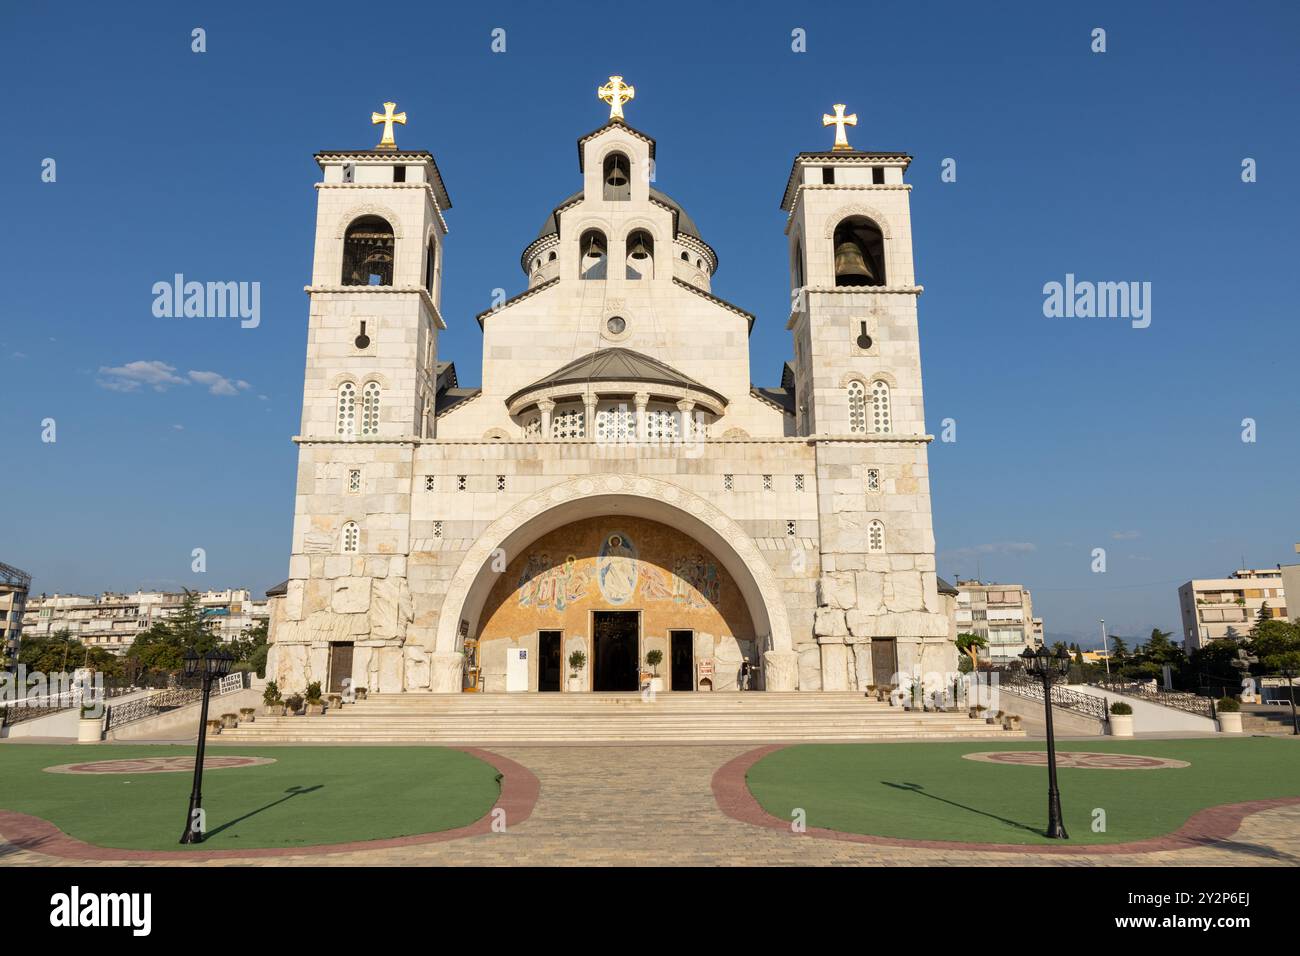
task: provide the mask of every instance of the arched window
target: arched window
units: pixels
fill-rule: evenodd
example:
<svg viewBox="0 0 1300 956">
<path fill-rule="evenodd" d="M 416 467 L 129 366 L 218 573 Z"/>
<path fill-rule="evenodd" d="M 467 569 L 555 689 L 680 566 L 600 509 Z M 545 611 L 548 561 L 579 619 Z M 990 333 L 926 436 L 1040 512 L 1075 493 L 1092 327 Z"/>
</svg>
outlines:
<svg viewBox="0 0 1300 956">
<path fill-rule="evenodd" d="M 682 251 L 680 255 L 680 259 L 689 263 L 690 259 L 688 251 Z"/>
<path fill-rule="evenodd" d="M 849 418 L 849 432 L 855 434 L 863 434 L 867 433 L 866 412 L 866 389 L 862 381 L 854 380 L 847 384 L 847 395 Z"/>
<path fill-rule="evenodd" d="M 871 383 L 872 427 L 874 433 L 887 434 L 892 432 L 892 425 L 890 403 L 890 392 L 888 383 L 882 380 L 876 380 Z"/>
<path fill-rule="evenodd" d="M 341 437 L 351 438 L 356 436 L 356 389 L 354 384 L 350 382 L 344 382 L 338 387 L 337 398 L 336 434 Z"/>
<path fill-rule="evenodd" d="M 437 246 L 436 239 L 431 237 L 426 250 L 425 273 L 425 287 L 430 296 L 434 294 L 437 265 Z"/>
<path fill-rule="evenodd" d="M 579 271 L 581 279 L 605 279 L 607 274 L 606 264 L 607 256 L 607 246 L 604 234 L 599 229 L 590 229 L 583 233 L 580 239 L 580 264 Z"/>
<path fill-rule="evenodd" d="M 886 284 L 883 235 L 874 222 L 862 216 L 850 216 L 839 223 L 833 234 L 835 286 L 882 286 Z"/>
<path fill-rule="evenodd" d="M 867 544 L 869 553 L 883 553 L 885 550 L 885 528 L 883 522 L 875 518 L 869 523 L 867 533 Z"/>
<path fill-rule="evenodd" d="M 552 251 L 548 253 L 547 261 L 550 262 L 555 261 L 557 257 L 556 251 Z"/>
<path fill-rule="evenodd" d="M 796 288 L 803 288 L 806 284 L 805 278 L 803 248 L 801 240 L 796 240 L 794 251 L 793 271 Z"/>
<path fill-rule="evenodd" d="M 554 410 L 552 417 L 552 437 L 556 439 L 572 439 L 585 437 L 585 409 L 580 406 Z"/>
<path fill-rule="evenodd" d="M 392 226 L 379 216 L 363 216 L 354 221 L 345 232 L 341 284 L 347 286 L 381 285 L 390 287 L 393 283 L 394 237 Z"/>
<path fill-rule="evenodd" d="M 342 526 L 341 537 L 341 549 L 342 553 L 357 553 L 359 550 L 359 527 L 357 523 L 352 521 L 348 521 Z"/>
<path fill-rule="evenodd" d="M 380 400 L 381 388 L 378 383 L 371 381 L 364 386 L 362 399 L 361 432 L 362 436 L 373 436 L 378 434 L 380 417 Z"/>
<path fill-rule="evenodd" d="M 628 158 L 620 153 L 612 153 L 604 159 L 603 172 L 603 198 L 607 201 L 625 201 L 630 200 L 630 164 Z"/>
<path fill-rule="evenodd" d="M 629 234 L 627 238 L 626 278 L 630 280 L 653 278 L 654 254 L 654 241 L 652 236 L 644 230 L 636 230 Z"/>
</svg>

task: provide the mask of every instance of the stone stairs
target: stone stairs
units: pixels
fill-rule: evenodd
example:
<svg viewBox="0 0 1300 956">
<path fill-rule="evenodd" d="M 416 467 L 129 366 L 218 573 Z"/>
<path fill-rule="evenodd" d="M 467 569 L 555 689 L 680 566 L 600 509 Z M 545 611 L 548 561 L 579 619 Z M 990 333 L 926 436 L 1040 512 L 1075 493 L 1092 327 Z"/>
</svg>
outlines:
<svg viewBox="0 0 1300 956">
<path fill-rule="evenodd" d="M 1289 706 L 1281 707 L 1262 705 L 1244 705 L 1242 709 L 1242 729 L 1245 734 L 1280 735 L 1293 736 L 1293 726 Z"/>
<path fill-rule="evenodd" d="M 254 722 L 223 730 L 213 743 L 338 743 L 550 744 L 708 742 L 793 742 L 1024 737 L 1023 731 L 1007 731 L 960 713 L 924 713 L 907 711 L 853 692 L 779 693 L 660 693 L 649 701 L 634 693 L 528 694 L 381 694 L 318 716 L 257 716 Z"/>
</svg>

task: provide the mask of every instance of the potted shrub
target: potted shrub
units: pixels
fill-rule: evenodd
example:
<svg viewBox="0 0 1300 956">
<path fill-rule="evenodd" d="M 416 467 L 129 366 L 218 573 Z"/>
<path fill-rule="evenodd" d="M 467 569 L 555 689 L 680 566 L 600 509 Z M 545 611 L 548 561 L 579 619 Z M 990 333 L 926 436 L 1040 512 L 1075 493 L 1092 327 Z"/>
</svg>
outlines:
<svg viewBox="0 0 1300 956">
<path fill-rule="evenodd" d="M 1235 698 L 1226 696 L 1216 701 L 1216 708 L 1220 732 L 1238 734 L 1243 732 L 1240 704 Z"/>
<path fill-rule="evenodd" d="M 874 683 L 866 686 L 865 691 L 866 692 L 865 696 L 870 697 L 876 695 L 876 686 Z"/>
<path fill-rule="evenodd" d="M 662 651 L 658 649 L 653 649 L 648 651 L 645 658 L 647 666 L 651 669 L 651 676 L 649 682 L 649 688 L 653 694 L 663 691 L 663 682 L 657 673 L 657 667 L 663 660 L 664 656 Z"/>
<path fill-rule="evenodd" d="M 1014 714 L 1007 714 L 1004 718 L 1003 727 L 1009 731 L 1018 731 L 1021 727 L 1021 719 L 1020 715 Z"/>
<path fill-rule="evenodd" d="M 329 709 L 341 709 L 343 702 L 342 695 L 337 693 L 331 693 L 326 696 L 326 701 Z"/>
<path fill-rule="evenodd" d="M 999 710 L 991 716 L 986 716 L 986 723 L 993 724 L 999 723 L 1004 715 L 1003 711 Z"/>
<path fill-rule="evenodd" d="M 1109 708 L 1110 718 L 1109 722 L 1111 735 L 1118 737 L 1130 737 L 1134 736 L 1132 709 L 1131 705 L 1122 701 L 1114 701 Z"/>
<path fill-rule="evenodd" d="M 220 715 L 220 720 L 223 728 L 233 729 L 238 726 L 238 714 L 228 712 Z"/>
<path fill-rule="evenodd" d="M 584 690 L 581 672 L 585 667 L 587 659 L 583 650 L 579 649 L 574 651 L 569 655 L 568 662 L 569 668 L 568 691 L 577 692 Z"/>
<path fill-rule="evenodd" d="M 979 719 L 983 716 L 983 712 L 987 710 L 987 707 L 983 705 L 976 705 L 970 709 L 968 716 L 972 719 Z"/>
<path fill-rule="evenodd" d="M 273 680 L 267 683 L 263 693 L 264 713 L 269 716 L 283 716 L 285 712 L 285 703 L 281 696 L 277 682 Z"/>
<path fill-rule="evenodd" d="M 305 693 L 306 709 L 307 715 L 320 715 L 324 713 L 325 707 L 321 692 L 321 687 L 319 682 L 313 682 L 308 685 Z"/>
<path fill-rule="evenodd" d="M 219 719 L 210 719 L 206 722 L 207 730 L 207 734 L 212 735 L 219 734 L 222 727 L 222 721 Z"/>
<path fill-rule="evenodd" d="M 100 743 L 102 736 L 103 717 L 102 710 L 95 704 L 83 704 L 80 709 L 80 715 L 78 723 L 78 743 Z"/>
<path fill-rule="evenodd" d="M 239 709 L 239 718 L 240 722 L 255 722 L 255 708 L 251 707 L 244 707 Z"/>
<path fill-rule="evenodd" d="M 295 693 L 283 701 L 285 708 L 288 715 L 292 716 L 297 715 L 302 708 L 303 704 L 303 698 L 301 694 Z"/>
<path fill-rule="evenodd" d="M 369 689 L 365 686 L 356 686 L 354 689 L 354 696 L 357 701 L 365 700 Z"/>
</svg>

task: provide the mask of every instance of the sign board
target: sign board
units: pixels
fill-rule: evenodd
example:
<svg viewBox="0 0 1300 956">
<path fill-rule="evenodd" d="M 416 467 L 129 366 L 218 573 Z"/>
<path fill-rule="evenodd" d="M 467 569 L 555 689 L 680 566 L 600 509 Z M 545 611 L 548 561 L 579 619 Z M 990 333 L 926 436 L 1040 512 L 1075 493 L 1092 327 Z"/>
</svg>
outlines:
<svg viewBox="0 0 1300 956">
<path fill-rule="evenodd" d="M 714 661 L 710 658 L 705 658 L 698 661 L 698 673 L 701 678 L 707 677 L 712 678 L 714 671 Z"/>
<path fill-rule="evenodd" d="M 508 648 L 506 654 L 506 692 L 524 692 L 528 690 L 528 648 Z"/>
</svg>

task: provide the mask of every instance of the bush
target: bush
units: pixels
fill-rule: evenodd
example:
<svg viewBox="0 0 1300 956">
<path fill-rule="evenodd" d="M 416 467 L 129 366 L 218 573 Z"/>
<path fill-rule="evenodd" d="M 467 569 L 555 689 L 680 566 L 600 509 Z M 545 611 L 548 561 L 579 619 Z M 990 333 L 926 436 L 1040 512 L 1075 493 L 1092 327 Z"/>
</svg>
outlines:
<svg viewBox="0 0 1300 956">
<path fill-rule="evenodd" d="M 654 669 L 663 661 L 663 652 L 658 649 L 652 649 L 646 655 L 646 661 L 647 665 Z"/>
<path fill-rule="evenodd" d="M 1109 708 L 1112 715 L 1130 715 L 1133 713 L 1132 708 L 1129 704 L 1121 701 L 1114 701 Z"/>
<path fill-rule="evenodd" d="M 584 668 L 587 660 L 585 653 L 581 650 L 575 650 L 569 655 L 568 662 L 571 671 L 579 671 Z"/>
<path fill-rule="evenodd" d="M 285 700 L 284 703 L 289 713 L 295 713 L 303 707 L 303 697 L 299 694 L 295 693 Z"/>
<path fill-rule="evenodd" d="M 263 698 L 264 703 L 268 705 L 275 705 L 282 702 L 279 689 L 276 681 L 269 681 L 264 689 Z"/>
<path fill-rule="evenodd" d="M 1226 696 L 1219 699 L 1216 703 L 1217 710 L 1220 712 L 1240 712 L 1240 702 L 1235 698 Z"/>
<path fill-rule="evenodd" d="M 321 692 L 321 685 L 319 681 L 314 681 L 307 686 L 305 695 L 308 703 L 314 704 L 318 704 L 322 701 Z"/>
</svg>

